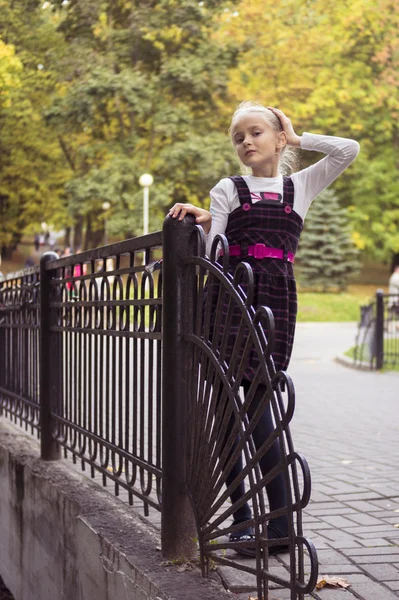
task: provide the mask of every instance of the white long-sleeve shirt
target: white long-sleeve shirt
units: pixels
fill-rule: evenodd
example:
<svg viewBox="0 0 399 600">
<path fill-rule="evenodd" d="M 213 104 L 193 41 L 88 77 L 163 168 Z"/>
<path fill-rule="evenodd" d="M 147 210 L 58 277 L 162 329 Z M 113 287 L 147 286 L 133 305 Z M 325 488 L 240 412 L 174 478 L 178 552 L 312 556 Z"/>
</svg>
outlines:
<svg viewBox="0 0 399 600">
<path fill-rule="evenodd" d="M 294 200 L 293 209 L 304 221 L 307 212 L 314 198 L 332 183 L 355 159 L 360 149 L 358 142 L 350 139 L 308 133 L 304 133 L 301 138 L 301 148 L 306 150 L 320 152 L 327 155 L 316 163 L 302 170 L 291 175 L 294 187 Z M 213 240 L 215 235 L 225 233 L 229 214 L 240 206 L 237 190 L 233 180 L 224 177 L 210 192 L 211 202 L 210 210 L 212 217 L 212 222 L 210 231 L 206 238 L 206 251 L 209 256 Z M 283 194 L 283 175 L 271 178 L 257 177 L 250 175 L 244 177 L 251 193 L 252 203 L 261 200 L 259 192 L 271 192 Z"/>
</svg>

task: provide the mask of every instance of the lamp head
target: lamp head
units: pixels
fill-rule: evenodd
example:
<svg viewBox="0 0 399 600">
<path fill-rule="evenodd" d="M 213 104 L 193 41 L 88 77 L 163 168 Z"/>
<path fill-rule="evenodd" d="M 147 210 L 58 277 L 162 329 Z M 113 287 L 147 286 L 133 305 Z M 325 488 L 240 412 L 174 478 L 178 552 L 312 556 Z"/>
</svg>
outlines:
<svg viewBox="0 0 399 600">
<path fill-rule="evenodd" d="M 148 173 L 144 173 L 146 174 L 142 174 L 139 179 L 139 184 L 143 187 L 150 187 L 153 183 L 154 180 L 152 175 Z"/>
</svg>

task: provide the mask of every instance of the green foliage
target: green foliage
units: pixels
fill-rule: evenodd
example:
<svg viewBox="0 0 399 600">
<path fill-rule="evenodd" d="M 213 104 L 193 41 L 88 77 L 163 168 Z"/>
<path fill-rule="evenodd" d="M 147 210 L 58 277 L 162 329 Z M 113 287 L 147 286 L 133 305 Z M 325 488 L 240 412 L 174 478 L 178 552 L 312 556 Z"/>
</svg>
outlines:
<svg viewBox="0 0 399 600">
<path fill-rule="evenodd" d="M 12 247 L 24 231 L 34 232 L 43 220 L 58 229 L 69 226 L 88 229 L 87 246 L 95 243 L 90 232 L 101 234 L 104 223 L 102 204 L 106 199 L 112 205 L 106 216 L 110 234 L 119 237 L 142 233 L 142 191 L 138 182 L 140 174 L 151 171 L 155 179 L 150 191 L 150 229 L 160 229 L 167 207 L 176 201 L 199 203 L 207 207 L 209 189 L 222 177 L 236 171 L 236 162 L 225 131 L 235 104 L 245 99 L 255 99 L 282 109 L 292 118 L 296 130 L 353 137 L 361 143 L 361 156 L 333 185 L 341 207 L 347 207 L 356 246 L 369 256 L 385 261 L 399 251 L 399 191 L 398 187 L 399 113 L 399 8 L 395 0 L 359 0 L 330 2 L 326 0 L 287 0 L 266 5 L 262 0 L 78 0 L 45 2 L 37 0 L 0 0 L 0 153 L 0 247 Z"/>
<path fill-rule="evenodd" d="M 105 199 L 111 203 L 108 225 L 110 233 L 121 236 L 139 234 L 142 228 L 142 191 L 138 182 L 141 173 L 149 172 L 155 175 L 150 197 L 151 210 L 150 229 L 160 228 L 168 206 L 177 201 L 203 203 L 214 183 L 231 169 L 233 155 L 226 135 L 213 131 L 215 97 L 224 94 L 226 87 L 225 68 L 232 64 L 233 56 L 213 42 L 211 37 L 216 12 L 223 6 L 223 2 L 206 3 L 206 10 L 194 1 L 131 2 L 125 1 L 95 3 L 88 0 L 68 3 L 59 28 L 74 53 L 65 57 L 65 67 L 58 85 L 58 91 L 46 113 L 47 124 L 58 134 L 63 152 L 74 174 L 65 188 L 72 219 L 88 218 L 94 231 L 104 225 L 100 206 Z"/>
<path fill-rule="evenodd" d="M 399 201 L 397 172 L 399 167 L 399 77 L 399 10 L 398 3 L 392 0 L 353 0 L 348 3 L 341 0 L 332 3 L 328 0 L 286 0 L 269 5 L 266 11 L 261 0 L 243 0 L 238 9 L 238 16 L 232 11 L 225 13 L 218 36 L 222 44 L 238 41 L 243 49 L 235 68 L 230 71 L 229 88 L 231 100 L 238 102 L 249 97 L 280 108 L 290 116 L 298 133 L 308 131 L 355 138 L 361 143 L 361 153 L 354 165 L 333 185 L 342 206 L 352 207 L 349 214 L 353 224 L 357 247 L 365 250 L 370 257 L 387 260 L 391 254 L 399 252 Z"/>
<path fill-rule="evenodd" d="M 53 24 L 42 14 L 39 2 L 8 2 L 0 0 L 0 10 L 2 17 L 0 23 L 0 79 L 3 85 L 0 106 L 0 152 L 2 159 L 0 165 L 0 248 L 5 254 L 14 248 L 25 231 L 32 233 L 38 230 L 41 222 L 51 220 L 64 224 L 67 216 L 63 196 L 63 189 L 68 173 L 63 162 L 57 139 L 53 131 L 47 128 L 42 118 L 42 110 L 48 104 L 55 80 L 49 65 L 48 53 L 57 54 L 56 43 L 58 38 Z"/>
<path fill-rule="evenodd" d="M 308 213 L 297 256 L 300 268 L 300 282 L 304 286 L 325 291 L 331 288 L 342 290 L 346 289 L 348 281 L 357 272 L 359 267 L 358 254 L 350 234 L 348 223 L 347 211 L 339 207 L 338 201 L 333 191 L 327 189 L 317 197 Z"/>
</svg>

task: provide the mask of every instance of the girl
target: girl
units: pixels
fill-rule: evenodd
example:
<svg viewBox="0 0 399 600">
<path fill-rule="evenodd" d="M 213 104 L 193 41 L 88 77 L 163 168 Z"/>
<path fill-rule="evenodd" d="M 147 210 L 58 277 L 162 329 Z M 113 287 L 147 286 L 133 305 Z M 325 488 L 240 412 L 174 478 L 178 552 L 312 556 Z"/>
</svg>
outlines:
<svg viewBox="0 0 399 600">
<path fill-rule="evenodd" d="M 278 109 L 251 102 L 245 102 L 239 105 L 233 116 L 230 129 L 231 140 L 240 161 L 251 174 L 240 177 L 223 178 L 210 192 L 211 202 L 210 211 L 188 204 L 175 204 L 169 211 L 169 216 L 182 220 L 188 212 L 196 216 L 196 223 L 201 224 L 207 237 L 207 253 L 209 254 L 215 234 L 225 234 L 229 243 L 232 270 L 241 261 L 249 262 L 253 269 L 255 282 L 254 307 L 265 305 L 272 310 L 275 320 L 275 341 L 273 355 L 276 370 L 287 370 L 291 354 L 296 321 L 297 305 L 296 286 L 293 270 L 295 255 L 306 214 L 314 198 L 336 179 L 352 163 L 359 151 L 359 143 L 350 139 L 306 133 L 301 136 L 296 134 L 290 120 Z M 286 166 L 289 146 L 323 153 L 327 155 L 313 165 L 284 178 L 282 172 Z M 288 525 L 286 515 L 271 519 L 268 526 L 268 538 L 281 538 L 281 544 L 269 547 L 269 555 L 287 549 Z M 284 479 L 281 473 L 266 488 L 271 512 L 287 505 Z M 230 541 L 252 541 L 253 530 L 244 524 L 252 517 L 247 503 L 234 513 L 234 524 L 243 523 L 243 529 L 230 535 Z M 275 428 L 269 406 L 253 432 L 254 444 L 258 449 Z M 259 463 L 264 476 L 280 461 L 280 447 L 276 441 Z M 245 394 L 249 389 L 255 366 L 248 364 L 242 384 Z M 227 480 L 227 486 L 237 477 L 243 465 L 238 460 Z M 265 387 L 260 385 L 251 404 L 255 407 L 257 402 L 265 392 Z M 244 492 L 244 483 L 231 496 L 233 504 Z M 239 547 L 236 551 L 248 555 L 254 555 L 254 549 Z"/>
</svg>

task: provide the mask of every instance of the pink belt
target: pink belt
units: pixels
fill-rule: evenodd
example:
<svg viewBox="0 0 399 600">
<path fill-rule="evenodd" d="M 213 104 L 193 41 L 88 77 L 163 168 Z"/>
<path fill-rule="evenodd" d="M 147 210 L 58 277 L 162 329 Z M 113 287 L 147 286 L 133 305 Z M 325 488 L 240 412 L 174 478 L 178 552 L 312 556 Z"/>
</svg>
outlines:
<svg viewBox="0 0 399 600">
<path fill-rule="evenodd" d="M 263 244 L 256 244 L 248 247 L 247 252 L 247 256 L 251 256 L 255 258 L 260 260 L 266 258 L 273 258 L 282 260 L 286 260 L 289 262 L 294 263 L 295 257 L 293 253 L 289 252 L 284 255 L 284 250 L 275 248 L 268 247 Z M 229 252 L 230 256 L 241 256 L 242 252 L 241 250 L 241 246 L 237 245 L 229 245 Z M 223 250 L 220 254 L 223 255 Z"/>
</svg>

